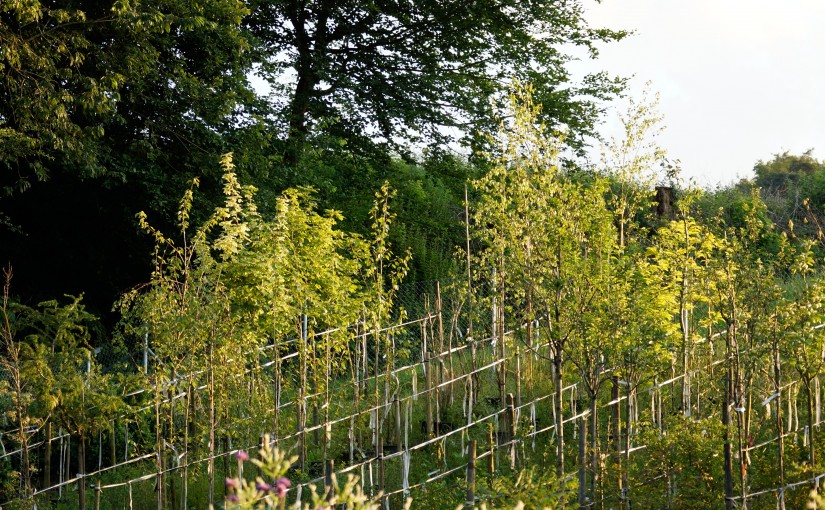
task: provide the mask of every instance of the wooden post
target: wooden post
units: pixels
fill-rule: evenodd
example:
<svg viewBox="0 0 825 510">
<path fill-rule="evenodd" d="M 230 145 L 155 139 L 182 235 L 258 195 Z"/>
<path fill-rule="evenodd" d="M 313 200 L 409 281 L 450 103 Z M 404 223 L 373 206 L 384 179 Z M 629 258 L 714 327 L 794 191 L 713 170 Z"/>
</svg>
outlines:
<svg viewBox="0 0 825 510">
<path fill-rule="evenodd" d="M 528 287 L 527 292 L 526 310 L 528 319 L 526 330 L 527 340 L 526 375 L 528 390 L 532 395 L 533 385 L 533 375 L 532 371 L 533 365 L 534 347 L 533 343 L 535 334 L 534 330 L 532 289 Z M 519 399 L 519 405 L 521 405 L 521 401 Z"/>
<path fill-rule="evenodd" d="M 184 434 L 183 471 L 182 469 L 183 491 L 183 508 L 188 508 L 189 458 L 197 458 L 195 448 L 190 443 L 190 436 L 193 436 L 195 409 L 192 397 L 193 391 L 193 384 L 190 371 L 190 378 L 187 386 Z M 128 428 L 128 422 L 124 426 Z"/>
<path fill-rule="evenodd" d="M 305 469 L 306 455 L 306 436 L 305 432 L 307 416 L 307 373 L 308 369 L 307 352 L 307 344 L 306 331 L 303 325 L 303 319 L 303 314 L 299 320 L 299 329 L 301 341 L 300 350 L 300 380 L 297 427 L 299 445 L 298 458 L 297 463 L 301 470 Z"/>
<path fill-rule="evenodd" d="M 478 376 L 476 373 L 476 352 L 475 343 L 473 335 L 473 318 L 474 310 L 472 282 L 469 224 L 468 191 L 466 183 L 464 187 L 465 223 L 466 258 L 468 308 L 468 318 L 467 341 L 470 345 L 471 363 L 470 390 L 473 405 L 478 393 Z"/>
<path fill-rule="evenodd" d="M 163 510 L 163 450 L 162 423 L 160 415 L 161 411 L 161 400 L 162 396 L 160 392 L 160 377 L 158 371 L 154 377 L 155 385 L 155 440 L 156 472 L 157 510 Z M 210 463 L 210 505 L 212 498 L 211 486 L 213 488 L 214 473 L 214 469 Z M 214 393 L 210 390 L 210 411 L 214 410 Z M 210 440 L 214 433 L 214 420 L 210 419 Z M 209 375 L 210 381 L 213 385 L 213 373 L 210 362 Z M 210 458 L 213 453 L 212 448 L 210 448 Z"/>
<path fill-rule="evenodd" d="M 368 373 L 368 361 L 367 338 L 368 329 L 366 325 L 366 319 L 363 319 L 364 325 L 362 334 L 361 339 L 361 346 L 363 359 L 362 364 L 362 371 L 361 380 L 362 388 L 361 390 L 366 400 L 367 383 Z"/>
<path fill-rule="evenodd" d="M 441 421 L 441 395 L 440 384 L 442 380 L 441 372 L 442 364 L 442 357 L 440 349 L 438 353 L 433 353 L 431 357 L 431 362 L 429 366 L 432 371 L 431 386 L 433 390 L 433 396 L 435 433 L 437 436 L 441 432 L 438 425 Z M 431 319 L 430 324 L 431 330 L 430 335 L 433 340 L 433 348 L 436 348 L 436 333 L 432 329 L 434 325 Z"/>
<path fill-rule="evenodd" d="M 583 510 L 587 508 L 586 487 L 586 451 L 587 425 L 587 416 L 582 415 L 580 419 L 579 442 L 578 460 L 579 464 L 578 481 L 579 485 L 578 492 L 578 501 L 580 509 Z"/>
<path fill-rule="evenodd" d="M 563 362 L 562 355 L 563 357 L 562 343 L 556 339 L 551 342 L 551 350 L 552 354 L 551 363 L 551 373 L 554 391 L 553 406 L 554 423 L 556 434 L 556 474 L 559 480 L 564 477 L 564 429 L 563 412 L 564 408 L 563 403 L 563 381 L 562 374 Z"/>
<path fill-rule="evenodd" d="M 98 469 L 97 482 L 95 485 L 95 510 L 100 510 L 100 506 L 101 488 L 100 488 L 102 484 L 100 471 L 102 470 L 103 462 L 103 436 L 102 431 L 99 433 L 98 454 Z M 110 445 L 111 447 L 111 440 Z"/>
<path fill-rule="evenodd" d="M 332 358 L 331 351 L 331 340 L 329 335 L 325 335 L 325 372 L 324 395 L 324 441 L 323 452 L 324 460 L 326 460 L 331 441 L 332 431 L 330 421 L 330 385 Z"/>
<path fill-rule="evenodd" d="M 208 355 L 208 370 L 207 374 L 208 380 L 208 393 L 209 433 L 208 467 L 209 489 L 209 509 L 214 508 L 215 498 L 215 457 L 216 449 L 215 445 L 216 437 L 216 414 L 215 391 L 214 368 L 214 340 L 209 338 Z M 158 502 L 158 510 L 163 510 L 162 502 L 159 497 Z"/>
<path fill-rule="evenodd" d="M 112 427 L 109 436 L 109 442 L 110 466 L 114 466 L 117 464 L 116 453 L 116 436 L 117 424 L 116 420 L 112 420 Z"/>
<path fill-rule="evenodd" d="M 602 486 L 601 471 L 601 460 L 599 430 L 598 403 L 598 392 L 596 389 L 590 396 L 591 400 L 590 407 L 590 429 L 589 433 L 591 442 L 590 461 L 591 474 L 590 491 L 592 499 L 595 501 L 598 497 L 597 490 L 601 491 Z"/>
<path fill-rule="evenodd" d="M 433 417 L 432 394 L 433 380 L 432 367 L 433 365 L 432 360 L 433 354 L 428 351 L 425 355 L 425 365 L 424 365 L 426 372 L 425 382 L 426 388 L 426 427 L 427 437 L 433 437 Z"/>
<path fill-rule="evenodd" d="M 58 480 L 62 481 L 66 479 L 70 476 L 70 469 L 69 471 L 71 449 L 70 446 L 70 441 L 71 437 L 66 433 L 66 437 L 64 438 L 64 432 L 61 426 L 58 429 L 58 435 L 60 438 L 58 472 Z M 62 498 L 63 487 L 61 484 L 58 488 L 58 497 Z"/>
<path fill-rule="evenodd" d="M 516 347 L 516 357 L 515 361 L 516 363 L 515 372 L 516 394 L 516 402 L 519 407 L 522 403 L 521 386 L 522 369 L 521 371 L 521 351 L 520 346 L 517 342 Z"/>
<path fill-rule="evenodd" d="M 490 474 L 494 476 L 495 470 L 495 451 L 496 445 L 493 428 L 491 423 L 488 429 L 490 449 L 489 462 L 489 468 Z M 491 475 L 490 480 L 492 482 L 493 477 Z"/>
<path fill-rule="evenodd" d="M 379 426 L 377 432 L 377 444 L 376 453 L 379 462 L 378 471 L 378 486 L 379 493 L 383 493 L 385 485 L 385 465 L 383 447 L 383 435 Z M 382 495 L 382 502 L 386 497 Z M 378 413 L 380 416 L 380 411 Z"/>
<path fill-rule="evenodd" d="M 501 362 L 498 366 L 498 379 L 500 398 L 503 404 L 506 400 L 506 352 L 505 337 L 506 329 L 504 323 L 504 285 L 499 283 L 498 288 L 499 293 L 497 311 L 497 331 L 496 333 L 498 341 L 499 358 Z"/>
<path fill-rule="evenodd" d="M 395 442 L 397 447 L 397 451 L 402 451 L 402 414 L 400 402 L 396 394 L 393 398 L 396 418 L 396 427 Z"/>
<path fill-rule="evenodd" d="M 273 425 L 274 429 L 273 431 L 274 443 L 277 448 L 279 444 L 280 429 L 279 424 L 279 413 L 281 393 L 281 370 L 280 345 L 280 340 L 276 337 L 274 340 L 274 379 L 273 396 L 274 406 Z M 191 384 L 190 387 L 190 396 L 188 397 L 191 401 Z"/>
<path fill-rule="evenodd" d="M 730 422 L 730 409 L 732 378 L 732 368 L 728 365 L 725 381 L 725 386 L 724 397 L 722 400 L 722 411 L 723 441 L 724 482 L 725 494 L 725 506 L 726 510 L 733 510 L 734 506 L 733 495 L 732 453 L 731 447 L 729 426 Z"/>
<path fill-rule="evenodd" d="M 86 507 L 85 502 L 86 496 L 85 467 L 85 436 L 80 435 L 78 443 L 78 486 L 79 510 L 85 510 Z"/>
<path fill-rule="evenodd" d="M 439 375 L 438 384 L 442 383 L 445 379 L 448 380 L 452 379 L 451 370 L 445 369 L 444 352 L 444 339 L 443 316 L 442 298 L 440 288 L 440 282 L 436 280 L 436 309 L 439 345 L 439 351 L 438 355 L 439 363 Z M 447 386 L 442 398 L 443 408 L 448 403 L 452 393 L 452 384 Z M 452 356 L 449 354 L 451 363 Z"/>
<path fill-rule="evenodd" d="M 474 491 L 475 493 L 476 444 L 476 440 L 470 440 L 468 447 L 468 458 L 466 478 L 467 480 L 467 485 L 465 503 L 465 508 L 469 510 L 473 509 L 475 500 Z"/>
<path fill-rule="evenodd" d="M 496 296 L 493 300 L 493 335 L 496 339 L 497 354 L 498 358 L 500 362 L 496 368 L 496 378 L 498 382 L 498 390 L 500 401 L 502 405 L 507 397 L 507 392 L 506 388 L 507 384 L 507 352 L 504 345 L 504 286 L 498 284 L 497 274 L 494 268 L 493 273 L 493 285 Z"/>
<path fill-rule="evenodd" d="M 335 494 L 334 459 L 327 459 L 325 462 L 325 469 L 324 473 L 325 481 L 326 501 L 331 501 Z"/>
<path fill-rule="evenodd" d="M 166 426 L 166 435 L 170 438 L 175 437 L 174 422 L 176 407 L 171 397 L 176 394 L 176 379 L 174 371 L 170 366 L 170 372 L 169 377 L 170 385 L 167 393 L 167 397 L 171 403 L 169 409 L 168 420 Z M 167 510 L 176 510 L 177 501 L 176 478 L 176 473 L 165 476 L 169 490 L 169 495 L 164 494 L 164 501 Z M 167 459 L 167 455 L 174 460 L 174 453 L 171 449 L 166 450 L 164 445 L 164 470 L 168 469 L 171 464 L 171 460 Z"/>
<path fill-rule="evenodd" d="M 43 487 L 48 489 L 51 485 L 51 468 L 52 446 L 52 421 L 49 419 L 45 427 L 46 437 L 43 478 Z"/>
<path fill-rule="evenodd" d="M 777 432 L 777 464 L 779 475 L 779 486 L 785 486 L 785 474 L 784 457 L 785 453 L 784 442 L 784 427 L 782 415 L 782 405 L 781 368 L 778 337 L 775 321 L 772 345 L 773 355 L 774 387 L 776 398 L 776 420 L 775 420 Z M 785 510 L 784 494 L 780 494 L 777 509 L 780 510 Z"/>
<path fill-rule="evenodd" d="M 515 470 L 517 450 L 515 441 L 516 433 L 515 402 L 513 393 L 507 393 L 506 398 L 506 420 L 507 440 L 510 444 L 510 464 L 511 470 Z"/>
<path fill-rule="evenodd" d="M 619 378 L 615 376 L 611 378 L 612 387 L 611 390 L 611 398 L 613 409 L 612 419 L 613 427 L 613 446 L 615 453 L 615 461 L 617 468 L 617 477 L 618 489 L 620 497 L 620 507 L 624 509 L 624 489 L 623 482 L 624 478 L 623 473 L 622 435 L 621 408 L 619 400 L 621 392 L 620 391 Z"/>
</svg>

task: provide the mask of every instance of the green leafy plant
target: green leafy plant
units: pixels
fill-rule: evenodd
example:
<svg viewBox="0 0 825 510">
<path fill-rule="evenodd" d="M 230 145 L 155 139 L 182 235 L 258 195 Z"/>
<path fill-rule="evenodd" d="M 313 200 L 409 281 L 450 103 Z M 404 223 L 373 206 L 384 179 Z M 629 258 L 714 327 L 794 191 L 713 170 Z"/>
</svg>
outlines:
<svg viewBox="0 0 825 510">
<path fill-rule="evenodd" d="M 258 453 L 258 458 L 250 459 L 249 455 L 242 451 L 236 454 L 239 476 L 226 479 L 226 486 L 230 489 L 225 508 L 230 509 L 264 509 L 285 508 L 287 490 L 291 487 L 291 481 L 284 476 L 298 457 L 287 458 L 285 454 L 273 446 L 274 445 L 267 434 Z M 309 501 L 300 506 L 304 510 L 328 510 L 339 508 L 350 510 L 378 510 L 381 506 L 381 495 L 370 498 L 363 491 L 356 477 L 349 475 L 347 480 L 343 485 L 339 485 L 333 476 L 332 485 L 319 493 L 315 485 L 309 485 Z M 242 477 L 244 463 L 249 460 L 260 470 L 263 476 L 258 475 L 252 483 Z M 409 509 L 411 501 L 409 498 L 403 507 Z"/>
</svg>

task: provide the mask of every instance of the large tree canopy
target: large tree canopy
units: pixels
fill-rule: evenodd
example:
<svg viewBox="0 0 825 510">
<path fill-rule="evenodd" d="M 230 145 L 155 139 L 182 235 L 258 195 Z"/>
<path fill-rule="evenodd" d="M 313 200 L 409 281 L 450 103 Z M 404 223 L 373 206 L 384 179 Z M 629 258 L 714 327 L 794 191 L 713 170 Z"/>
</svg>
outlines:
<svg viewBox="0 0 825 510">
<path fill-rule="evenodd" d="M 0 183 L 7 193 L 29 188 L 34 176 L 42 180 L 61 171 L 86 177 L 113 173 L 120 181 L 149 170 L 146 164 L 172 155 L 179 164 L 181 154 L 200 153 L 231 119 L 239 103 L 252 99 L 251 94 L 245 98 L 248 42 L 240 25 L 242 17 L 249 12 L 240 0 L 207 0 L 195 3 L 172 0 L 85 0 L 67 1 L 13 0 L 0 3 Z"/>
<path fill-rule="evenodd" d="M 6 193 L 29 188 L 32 170 L 43 179 L 47 172 L 42 160 L 53 160 L 59 153 L 74 164 L 87 168 L 94 159 L 87 146 L 100 130 L 83 129 L 80 116 L 92 117 L 113 111 L 113 92 L 117 85 L 117 74 L 109 72 L 90 72 L 88 57 L 94 49 L 86 36 L 86 26 L 90 26 L 85 12 L 69 7 L 45 6 L 36 1 L 14 0 L 0 3 L 0 167 L 2 180 Z M 105 22 L 115 22 L 111 16 Z"/>
<path fill-rule="evenodd" d="M 471 134 L 479 125 L 494 122 L 489 98 L 504 90 L 512 77 L 533 83 L 549 129 L 568 127 L 570 144 L 581 145 L 581 137 L 591 133 L 598 108 L 595 101 L 618 92 L 621 82 L 599 75 L 588 76 L 578 85 L 572 84 L 565 64 L 573 57 L 563 49 L 579 45 L 595 56 L 597 42 L 621 39 L 625 33 L 588 27 L 579 1 L 485 0 L 379 0 L 366 2 L 350 0 L 255 0 L 248 24 L 260 42 L 262 74 L 275 86 L 292 89 L 283 91 L 283 129 L 288 133 L 290 158 L 312 130 L 322 124 L 344 138 L 379 137 L 390 144 L 419 139 L 444 141 L 452 127 Z"/>
<path fill-rule="evenodd" d="M 139 235 L 133 215 L 146 209 L 157 224 L 172 224 L 180 195 L 189 187 L 193 176 L 199 176 L 207 195 L 219 196 L 221 180 L 217 156 L 233 149 L 226 137 L 250 124 L 247 114 L 255 105 L 255 96 L 247 84 L 249 42 L 240 22 L 249 11 L 241 0 L 10 0 L 0 0 L 0 262 L 14 265 L 17 274 L 16 289 L 35 300 L 71 292 L 86 292 L 86 300 L 97 312 L 109 310 L 113 297 L 147 276 L 148 240 Z"/>
<path fill-rule="evenodd" d="M 399 245 L 414 247 L 421 267 L 444 268 L 452 249 L 450 240 L 461 208 L 464 180 L 474 167 L 439 163 L 436 156 L 417 166 L 392 160 L 409 141 L 433 146 L 428 154 L 440 154 L 446 142 L 499 125 L 491 100 L 505 93 L 512 78 L 533 82 L 548 129 L 569 128 L 568 143 L 577 148 L 594 127 L 601 100 L 619 91 L 622 83 L 597 74 L 573 85 L 567 66 L 575 47 L 595 55 L 598 43 L 622 38 L 623 33 L 589 28 L 582 16 L 581 0 L 536 1 L 518 0 L 374 0 L 33 0 L 0 0 L 0 262 L 13 264 L 19 277 L 14 288 L 36 299 L 86 291 L 86 301 L 97 310 L 107 307 L 113 296 L 146 277 L 144 255 L 150 248 L 135 228 L 134 213 L 145 209 L 156 225 L 173 224 L 178 200 L 195 176 L 200 178 L 203 202 L 220 197 L 219 154 L 234 151 L 241 180 L 259 185 L 262 197 L 270 197 L 290 185 L 314 185 L 324 207 L 343 209 L 354 230 L 367 223 L 364 207 L 378 182 L 388 179 L 400 192 Z M 255 68 L 277 88 L 267 104 L 250 89 L 247 76 Z M 197 203 L 193 215 L 211 209 L 206 203 Z"/>
</svg>

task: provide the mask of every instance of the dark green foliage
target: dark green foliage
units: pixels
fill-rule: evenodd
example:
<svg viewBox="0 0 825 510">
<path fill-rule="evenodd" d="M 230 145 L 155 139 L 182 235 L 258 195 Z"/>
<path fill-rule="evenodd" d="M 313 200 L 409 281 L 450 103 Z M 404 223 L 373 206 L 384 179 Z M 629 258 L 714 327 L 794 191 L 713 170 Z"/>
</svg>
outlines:
<svg viewBox="0 0 825 510">
<path fill-rule="evenodd" d="M 317 190 L 317 200 L 321 209 L 332 209 L 343 212 L 342 226 L 347 230 L 364 234 L 369 232 L 369 212 L 375 190 L 376 183 L 386 181 L 398 192 L 392 208 L 398 217 L 389 234 L 398 253 L 411 249 L 413 259 L 408 281 L 421 281 L 446 278 L 453 271 L 455 250 L 464 245 L 464 183 L 479 171 L 459 156 L 437 149 L 430 150 L 417 160 L 381 156 L 369 157 L 352 152 L 342 140 L 329 137 L 318 137 L 327 144 L 305 153 L 294 175 L 287 174 L 291 185 L 306 184 Z M 262 209 L 266 209 L 267 203 L 261 203 Z"/>
<path fill-rule="evenodd" d="M 717 419 L 691 420 L 678 415 L 670 419 L 664 433 L 649 423 L 645 423 L 639 438 L 642 443 L 648 445 L 644 459 L 645 465 L 636 467 L 644 474 L 645 483 L 633 491 L 635 503 L 645 508 L 704 509 L 718 504 L 719 494 L 723 492 L 722 484 L 723 476 L 720 456 L 722 428 Z"/>
<path fill-rule="evenodd" d="M 779 222 L 779 212 L 774 208 L 770 206 L 771 202 L 762 198 L 760 191 L 747 181 L 743 181 L 734 186 L 722 188 L 704 194 L 699 197 L 696 205 L 699 215 L 706 223 L 725 228 L 749 229 L 754 237 L 754 247 L 758 250 L 751 254 L 766 261 L 774 260 L 778 257 L 781 247 L 780 233 L 787 227 L 787 222 L 783 223 Z"/>
<path fill-rule="evenodd" d="M 77 472 L 86 473 L 85 443 L 103 431 L 111 429 L 112 419 L 129 410 L 123 395 L 130 389 L 131 376 L 121 367 L 110 367 L 108 371 L 98 361 L 90 344 L 90 328 L 95 318 L 87 312 L 80 298 L 68 298 L 66 304 L 55 301 L 42 302 L 36 307 L 29 307 L 9 301 L 8 292 L 11 276 L 8 272 L 0 317 L 3 327 L 0 336 L 0 377 L 0 410 L 7 421 L 16 425 L 17 429 L 8 435 L 21 445 L 30 445 L 30 434 L 41 431 L 48 423 L 54 423 L 68 433 L 78 444 Z M 34 486 L 32 474 L 37 471 L 37 459 L 26 454 L 21 457 L 17 471 L 8 470 L 7 476 L 21 479 L 23 483 L 17 497 L 31 495 Z M 0 499 L 13 499 L 15 494 L 5 487 L 0 486 Z"/>
<path fill-rule="evenodd" d="M 94 146 L 102 133 L 97 123 L 89 124 L 88 120 L 110 116 L 115 107 L 115 92 L 120 78 L 117 73 L 94 67 L 92 55 L 99 50 L 87 37 L 87 30 L 95 24 L 110 24 L 118 22 L 108 13 L 107 19 L 94 20 L 72 2 L 59 2 L 46 6 L 37 1 L 32 2 L 13 0 L 0 5 L 0 133 L 0 182 L 4 194 L 30 188 L 33 178 L 44 179 L 51 173 L 43 162 L 61 159 L 87 174 L 94 174 L 97 167 Z"/>
<path fill-rule="evenodd" d="M 815 173 L 825 171 L 825 166 L 813 157 L 811 149 L 799 156 L 791 155 L 787 151 L 781 154 L 776 154 L 772 160 L 766 162 L 761 160 L 756 163 L 753 169 L 756 176 L 755 181 L 756 185 L 768 191 L 786 191 L 801 183 L 805 177 Z"/>
<path fill-rule="evenodd" d="M 4 195 L 0 200 L 0 259 L 17 267 L 16 292 L 35 302 L 64 292 L 85 293 L 95 313 L 107 315 L 116 296 L 147 278 L 150 243 L 140 235 L 133 215 L 145 208 L 157 224 L 173 225 L 178 199 L 194 176 L 201 176 L 207 199 L 196 213 L 201 219 L 220 196 L 221 176 L 216 160 L 229 144 L 258 138 L 255 97 L 246 83 L 248 40 L 239 26 L 247 8 L 236 0 L 211 0 L 195 4 L 174 1 L 146 2 L 83 0 L 79 2 L 3 2 L 0 12 L 0 143 L 0 185 Z M 256 164 L 262 159 L 249 151 Z"/>
<path fill-rule="evenodd" d="M 46 5 L 38 1 L 4 3 L 0 16 L 0 40 L 4 41 L 0 64 L 6 71 L 0 84 L 0 119 L 2 183 L 7 192 L 30 187 L 32 174 L 42 180 L 61 171 L 86 176 L 107 174 L 118 181 L 146 172 L 146 162 L 165 167 L 172 157 L 179 161 L 184 154 L 209 153 L 218 132 L 233 124 L 238 104 L 253 99 L 246 89 L 244 52 L 248 45 L 238 26 L 246 10 L 238 1 L 214 0 L 195 6 L 173 0 L 147 3 L 99 0 L 86 0 L 79 2 L 57 2 Z"/>
<path fill-rule="evenodd" d="M 473 2 L 423 0 L 410 3 L 392 0 L 366 3 L 348 0 L 298 2 L 290 0 L 254 1 L 247 24 L 257 39 L 262 74 L 277 88 L 283 111 L 280 127 L 289 133 L 288 161 L 295 162 L 309 134 L 321 127 L 357 146 L 374 136 L 392 148 L 410 141 L 447 140 L 454 137 L 442 128 L 456 128 L 472 136 L 480 126 L 496 126 L 489 98 L 506 92 L 506 83 L 513 77 L 534 82 L 550 128 L 570 128 L 572 146 L 581 147 L 582 137 L 591 133 L 599 108 L 594 101 L 615 95 L 622 84 L 603 75 L 592 75 L 574 86 L 564 65 L 572 58 L 559 48 L 565 44 L 581 46 L 596 54 L 595 43 L 620 39 L 625 33 L 588 27 L 580 2 L 527 2 L 519 0 L 488 0 Z"/>
</svg>

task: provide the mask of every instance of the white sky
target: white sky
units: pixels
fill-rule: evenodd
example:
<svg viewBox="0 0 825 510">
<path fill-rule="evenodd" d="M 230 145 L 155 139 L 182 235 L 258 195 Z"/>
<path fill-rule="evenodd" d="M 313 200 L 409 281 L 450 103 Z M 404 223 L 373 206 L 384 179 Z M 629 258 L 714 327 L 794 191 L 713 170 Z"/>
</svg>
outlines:
<svg viewBox="0 0 825 510">
<path fill-rule="evenodd" d="M 604 0 L 600 3 L 591 0 L 585 4 L 591 26 L 634 30 L 635 34 L 622 41 L 602 47 L 597 67 L 616 75 L 633 76 L 630 93 L 639 98 L 646 81 L 652 82 L 652 91 L 661 93 L 659 110 L 664 116 L 666 129 L 659 141 L 672 158 L 681 160 L 684 176 L 695 179 L 699 185 L 726 184 L 740 177 L 750 177 L 755 162 L 786 150 L 797 154 L 813 147 L 815 157 L 821 160 L 825 154 L 825 0 Z M 607 136 L 612 134 L 609 122 L 604 131 Z"/>
</svg>

